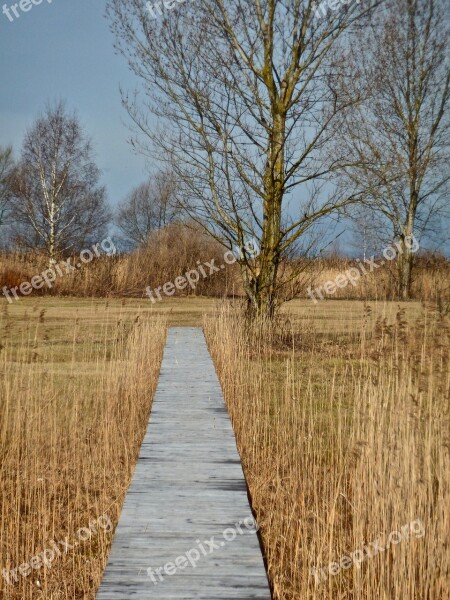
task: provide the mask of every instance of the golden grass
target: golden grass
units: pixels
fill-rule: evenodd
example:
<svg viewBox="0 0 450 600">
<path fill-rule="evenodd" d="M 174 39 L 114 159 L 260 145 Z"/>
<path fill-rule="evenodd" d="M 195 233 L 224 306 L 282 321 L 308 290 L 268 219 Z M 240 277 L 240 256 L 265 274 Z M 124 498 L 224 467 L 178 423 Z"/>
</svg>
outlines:
<svg viewBox="0 0 450 600">
<path fill-rule="evenodd" d="M 233 422 L 253 503 L 261 531 L 273 593 L 275 600 L 334 599 L 433 600 L 450 598 L 448 541 L 450 537 L 449 436 L 449 322 L 415 304 L 385 305 L 335 302 L 317 306 L 305 304 L 271 328 L 247 326 L 229 306 L 205 319 L 205 329 Z M 391 532 L 400 531 L 401 542 L 395 533 L 390 548 L 376 553 L 370 543 L 379 540 L 384 547 Z M 361 568 L 340 559 L 360 549 L 365 554 L 361 562 L 359 554 L 353 554 Z"/>
<path fill-rule="evenodd" d="M 0 377 L 2 392 L 0 399 L 0 571 L 0 597 L 6 600 L 40 598 L 59 600 L 93 599 L 105 565 L 112 538 L 112 528 L 117 522 L 145 429 L 157 380 L 167 326 L 163 317 L 149 318 L 134 307 L 121 306 L 119 301 L 113 309 L 105 302 L 87 303 L 47 301 L 21 303 L 11 307 L 3 306 L 0 318 L 1 345 L 0 360 Z M 30 560 L 47 550 L 47 565 L 35 558 L 35 569 L 31 569 Z M 72 548 L 60 544 L 66 537 Z M 22 572 L 10 573 L 22 565 Z M 54 561 L 48 560 L 53 547 Z M 61 555 L 56 552 L 53 541 Z"/>
<path fill-rule="evenodd" d="M 147 286 L 154 290 L 206 262 L 214 260 L 216 266 L 224 265 L 224 249 L 213 240 L 180 225 L 171 225 L 150 239 L 148 245 L 132 253 L 114 256 L 101 256 L 82 266 L 73 273 L 58 276 L 50 289 L 46 286 L 39 290 L 33 290 L 30 298 L 42 295 L 89 297 L 129 297 L 145 299 Z M 367 263 L 364 276 L 360 264 L 354 260 L 335 257 L 302 261 L 302 272 L 289 283 L 284 290 L 286 298 L 308 298 L 307 288 L 315 289 L 344 275 L 349 269 L 353 269 L 354 285 L 349 284 L 342 288 L 337 287 L 330 296 L 322 290 L 323 297 L 333 300 L 393 300 L 397 298 L 397 266 L 395 261 L 391 262 L 379 259 L 375 262 L 381 267 L 371 271 Z M 413 272 L 412 297 L 431 302 L 450 301 L 450 261 L 443 256 L 423 255 L 417 257 Z M 10 290 L 46 270 L 48 266 L 48 260 L 44 255 L 37 253 L 0 252 L 0 289 L 5 287 Z M 238 265 L 233 264 L 206 278 L 200 277 L 195 289 L 188 288 L 176 291 L 176 297 L 194 296 L 221 297 L 244 297 Z M 287 278 L 291 268 L 289 264 L 281 267 Z M 72 265 L 80 264 L 79 257 L 73 256 Z"/>
<path fill-rule="evenodd" d="M 35 315 L 44 310 L 48 329 L 53 330 L 60 328 L 71 331 L 73 325 L 78 318 L 82 326 L 88 329 L 93 325 L 95 327 L 103 322 L 123 319 L 127 320 L 132 319 L 139 315 L 142 320 L 152 319 L 159 316 L 166 320 L 169 326 L 201 326 L 205 314 L 212 313 L 216 305 L 216 300 L 200 297 L 178 298 L 168 298 L 154 304 L 148 299 L 115 298 L 97 299 L 91 299 L 71 297 L 37 297 L 21 299 L 10 304 L 0 297 L 0 312 L 7 310 L 14 333 L 12 337 L 16 342 L 23 332 L 26 323 L 31 315 Z"/>
<path fill-rule="evenodd" d="M 105 514 L 116 525 L 143 435 L 158 374 L 167 322 L 173 325 L 200 325 L 206 313 L 205 329 L 231 414 L 255 509 L 260 525 L 275 600 L 334 599 L 431 600 L 449 598 L 449 361 L 449 323 L 416 303 L 400 304 L 329 301 L 314 305 L 311 301 L 295 300 L 284 307 L 281 318 L 272 329 L 249 328 L 231 308 L 218 311 L 215 302 L 206 298 L 172 299 L 156 304 L 132 299 L 90 300 L 48 297 L 23 300 L 0 309 L 0 415 L 0 569 L 11 571 L 66 537 L 72 544 L 79 529 L 91 526 L 92 538 L 54 559 L 52 568 L 41 567 L 11 586 L 0 576 L 1 599 L 93 599 L 107 558 L 113 533 L 94 521 Z M 426 531 L 422 538 L 412 532 L 396 546 L 334 576 L 327 571 L 315 578 L 311 571 L 331 564 L 419 518 Z"/>
</svg>

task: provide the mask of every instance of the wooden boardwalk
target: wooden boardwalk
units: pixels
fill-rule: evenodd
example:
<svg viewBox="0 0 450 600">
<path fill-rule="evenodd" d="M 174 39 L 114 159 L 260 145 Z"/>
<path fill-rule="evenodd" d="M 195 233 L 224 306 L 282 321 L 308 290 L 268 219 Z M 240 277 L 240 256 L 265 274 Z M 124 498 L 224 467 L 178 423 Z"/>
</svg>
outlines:
<svg viewBox="0 0 450 600">
<path fill-rule="evenodd" d="M 252 599 L 267 600 L 271 598 L 264 565 L 248 502 L 246 485 L 231 424 L 214 367 L 201 328 L 171 328 L 169 333 L 148 428 L 141 449 L 139 458 L 115 535 L 110 556 L 97 597 L 98 600 L 158 599 L 185 600 L 197 599 L 212 600 Z"/>
</svg>

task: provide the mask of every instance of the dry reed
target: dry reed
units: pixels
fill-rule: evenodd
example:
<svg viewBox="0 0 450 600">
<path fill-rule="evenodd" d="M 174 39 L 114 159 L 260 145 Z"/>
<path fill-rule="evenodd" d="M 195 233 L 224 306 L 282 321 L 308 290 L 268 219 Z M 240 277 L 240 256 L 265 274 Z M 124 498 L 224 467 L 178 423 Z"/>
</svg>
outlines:
<svg viewBox="0 0 450 600">
<path fill-rule="evenodd" d="M 206 262 L 213 260 L 217 266 L 223 265 L 224 249 L 214 240 L 201 233 L 179 225 L 171 225 L 150 237 L 147 245 L 131 253 L 115 256 L 101 256 L 72 273 L 57 278 L 50 290 L 46 285 L 40 290 L 33 290 L 32 295 L 46 295 L 88 297 L 123 297 L 146 298 L 146 288 L 158 288 Z M 433 302 L 450 301 L 450 262 L 444 256 L 422 255 L 417 257 L 413 276 L 412 297 Z M 315 289 L 342 276 L 350 269 L 362 270 L 356 261 L 338 257 L 330 257 L 318 260 L 300 260 L 302 273 L 285 286 L 284 293 L 287 299 L 298 298 L 308 298 L 307 288 Z M 397 296 L 397 270 L 395 261 L 389 262 L 384 261 L 385 265 L 371 272 L 368 266 L 366 275 L 361 274 L 355 285 L 349 284 L 342 288 L 337 287 L 331 296 L 321 292 L 327 298 L 333 299 L 374 300 L 394 300 Z M 4 286 L 11 289 L 43 272 L 48 266 L 46 258 L 38 253 L 5 253 L 0 253 L 0 290 Z M 243 297 L 243 290 L 238 266 L 233 264 L 206 278 L 201 277 L 194 290 L 188 287 L 182 291 L 177 291 L 176 296 Z M 289 281 L 291 269 L 289 262 L 281 269 Z M 73 256 L 72 265 L 79 263 L 79 257 Z"/>
<path fill-rule="evenodd" d="M 144 322 L 138 313 L 131 318 L 128 313 L 108 316 L 108 305 L 104 304 L 83 315 L 56 313 L 50 320 L 45 309 L 27 311 L 24 317 L 13 319 L 5 307 L 0 318 L 2 341 L 0 356 L 0 382 L 3 390 L 0 399 L 0 484 L 2 491 L 0 502 L 0 570 L 5 569 L 0 579 L 0 597 L 6 600 L 40 598 L 55 600 L 93 599 L 105 565 L 112 538 L 110 527 L 91 527 L 92 537 L 72 549 L 59 545 L 61 555 L 25 576 L 13 571 L 56 543 L 67 538 L 73 546 L 80 528 L 87 528 L 105 514 L 102 522 L 116 525 L 144 433 L 158 376 L 166 328 L 161 318 Z"/>
<path fill-rule="evenodd" d="M 273 595 L 276 600 L 334 599 L 439 600 L 450 598 L 448 541 L 450 537 L 449 438 L 449 326 L 444 317 L 427 311 L 414 323 L 408 323 L 402 308 L 391 323 L 367 307 L 364 320 L 349 338 L 335 333 L 319 335 L 310 320 L 285 317 L 273 327 L 247 325 L 231 308 L 223 307 L 216 315 L 205 319 L 205 329 L 233 422 L 254 508 L 259 521 Z M 400 544 L 392 541 L 389 549 L 375 553 L 369 542 L 388 540 L 391 533 L 409 525 Z M 371 552 L 358 565 L 339 562 L 365 546 Z M 425 530 L 424 536 L 413 534 L 419 523 Z"/>
</svg>

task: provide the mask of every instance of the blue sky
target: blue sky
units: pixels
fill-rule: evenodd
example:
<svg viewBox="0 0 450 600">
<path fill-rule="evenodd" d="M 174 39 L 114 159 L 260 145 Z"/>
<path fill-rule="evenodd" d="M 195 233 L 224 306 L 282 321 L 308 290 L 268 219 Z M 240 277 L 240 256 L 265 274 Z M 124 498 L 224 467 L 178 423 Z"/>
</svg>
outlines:
<svg viewBox="0 0 450 600">
<path fill-rule="evenodd" d="M 97 163 L 102 171 L 102 182 L 107 186 L 110 203 L 114 206 L 135 186 L 145 179 L 149 170 L 146 159 L 133 153 L 127 141 L 130 133 L 127 127 L 127 115 L 121 104 L 119 88 L 133 89 L 138 82 L 128 68 L 124 57 L 115 54 L 113 43 L 114 39 L 104 15 L 106 0 L 44 0 L 24 14 L 18 9 L 20 16 L 10 21 L 2 11 L 4 5 L 9 8 L 18 0 L 0 0 L 0 78 L 2 89 L 0 96 L 0 145 L 12 145 L 18 157 L 24 133 L 48 101 L 66 100 L 68 108 L 76 111 L 87 132 L 93 139 Z M 339 246 L 351 252 L 348 230 L 340 239 Z"/>
<path fill-rule="evenodd" d="M 87 132 L 93 140 L 97 163 L 102 171 L 102 181 L 107 187 L 110 202 L 113 206 L 146 177 L 149 171 L 147 159 L 134 153 L 127 141 L 130 135 L 127 125 L 127 113 L 121 105 L 119 86 L 125 89 L 134 89 L 139 82 L 128 68 L 125 59 L 114 52 L 114 38 L 104 14 L 107 0 L 45 0 L 25 13 L 17 9 L 20 15 L 16 18 L 10 7 L 21 0 L 0 0 L 0 79 L 2 86 L 0 97 L 0 145 L 13 145 L 16 157 L 19 155 L 24 133 L 49 101 L 66 100 L 68 109 L 76 111 Z M 6 4 L 13 19 L 12 23 L 1 9 Z"/>
<path fill-rule="evenodd" d="M 48 101 L 65 99 L 69 109 L 76 111 L 87 132 L 93 139 L 97 163 L 103 173 L 102 181 L 107 187 L 111 204 L 115 205 L 133 187 L 146 178 L 146 160 L 133 153 L 128 143 L 127 115 L 120 102 L 119 84 L 126 89 L 133 89 L 137 83 L 123 58 L 114 53 L 113 38 L 104 15 L 105 0 L 43 0 L 41 4 L 33 7 L 29 12 L 22 13 L 11 22 L 0 10 L 0 78 L 2 90 L 0 94 L 0 145 L 12 144 L 18 157 L 24 132 Z M 5 0 L 9 8 L 15 0 Z M 0 0 L 0 8 L 6 3 Z"/>
</svg>

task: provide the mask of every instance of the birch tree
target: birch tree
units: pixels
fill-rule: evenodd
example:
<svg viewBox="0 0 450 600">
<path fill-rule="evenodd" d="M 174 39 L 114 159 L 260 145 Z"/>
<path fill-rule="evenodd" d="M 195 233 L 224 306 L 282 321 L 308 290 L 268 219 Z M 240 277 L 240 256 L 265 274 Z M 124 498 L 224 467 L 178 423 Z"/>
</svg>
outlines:
<svg viewBox="0 0 450 600">
<path fill-rule="evenodd" d="M 189 215 L 229 248 L 243 248 L 252 238 L 261 249 L 257 260 L 243 249 L 240 260 L 241 274 L 251 313 L 271 317 L 283 298 L 287 282 L 297 274 L 291 269 L 281 269 L 283 259 L 297 245 L 302 246 L 317 223 L 355 199 L 328 192 L 321 185 L 339 166 L 341 161 L 327 153 L 328 142 L 338 128 L 344 111 L 355 99 L 337 92 L 334 57 L 340 41 L 357 18 L 371 9 L 372 2 L 344 4 L 331 10 L 318 11 L 314 0 L 200 0 L 161 10 L 162 15 L 155 19 L 142 0 L 109 0 L 108 11 L 118 48 L 126 57 L 131 68 L 143 84 L 136 94 L 125 94 L 124 101 L 136 127 L 141 150 L 170 163 L 179 181 L 182 204 Z M 151 115 L 158 117 L 158 128 Z"/>
<path fill-rule="evenodd" d="M 100 172 L 94 162 L 91 142 L 82 129 L 76 116 L 68 114 L 61 102 L 54 107 L 48 107 L 27 132 L 24 139 L 20 161 L 13 180 L 12 216 L 15 239 L 21 246 L 44 250 L 51 262 L 58 256 L 82 249 L 90 240 L 98 241 L 98 237 L 103 234 L 110 217 L 106 202 L 106 190 L 99 184 Z"/>
<path fill-rule="evenodd" d="M 410 297 L 414 254 L 409 240 L 413 234 L 419 239 L 425 233 L 431 234 L 449 218 L 450 144 L 450 32 L 448 6 L 443 0 L 387 0 L 382 9 L 374 15 L 369 26 L 361 34 L 360 43 L 348 53 L 347 62 L 350 66 L 351 77 L 345 79 L 347 93 L 360 95 L 362 101 L 348 110 L 339 150 L 347 155 L 351 165 L 343 171 L 345 175 L 342 182 L 348 193 L 359 189 L 368 209 L 376 214 L 373 222 L 384 222 L 386 238 L 399 241 L 398 282 L 399 296 L 405 300 Z"/>
</svg>

